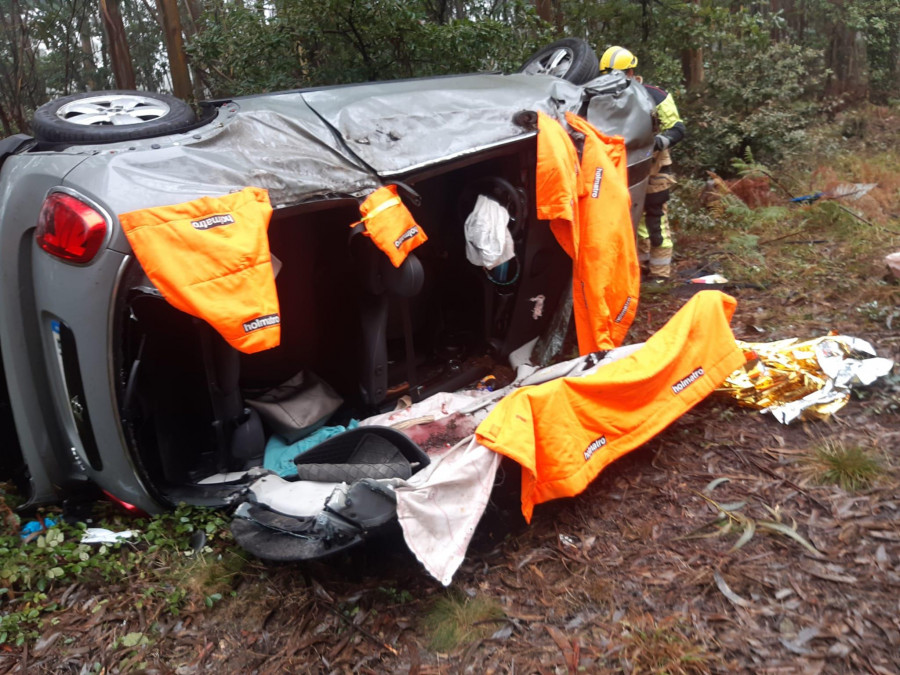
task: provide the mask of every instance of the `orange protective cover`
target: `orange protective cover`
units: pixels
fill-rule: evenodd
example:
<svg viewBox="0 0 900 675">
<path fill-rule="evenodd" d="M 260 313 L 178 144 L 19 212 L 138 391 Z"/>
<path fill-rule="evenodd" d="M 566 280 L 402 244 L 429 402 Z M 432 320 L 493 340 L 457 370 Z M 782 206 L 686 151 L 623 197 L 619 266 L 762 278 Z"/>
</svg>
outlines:
<svg viewBox="0 0 900 675">
<path fill-rule="evenodd" d="M 737 303 L 733 298 L 718 291 L 700 291 L 636 352 L 581 378 L 562 378 L 533 386 L 524 387 L 503 398 L 476 430 L 477 442 L 518 462 L 522 467 L 521 503 L 524 517 L 530 522 L 535 504 L 580 493 L 611 462 L 648 441 L 710 393 L 746 361 L 728 325 Z"/>
<path fill-rule="evenodd" d="M 223 336 L 227 342 L 242 352 L 253 353 L 277 346 L 280 342 L 280 321 L 279 306 L 269 248 L 267 232 L 272 210 L 266 190 L 249 186 L 239 192 L 219 197 L 206 197 L 180 204 L 144 209 L 119 215 L 119 221 L 136 256 L 148 277 L 169 303 L 180 310 L 205 320 Z"/>
</svg>

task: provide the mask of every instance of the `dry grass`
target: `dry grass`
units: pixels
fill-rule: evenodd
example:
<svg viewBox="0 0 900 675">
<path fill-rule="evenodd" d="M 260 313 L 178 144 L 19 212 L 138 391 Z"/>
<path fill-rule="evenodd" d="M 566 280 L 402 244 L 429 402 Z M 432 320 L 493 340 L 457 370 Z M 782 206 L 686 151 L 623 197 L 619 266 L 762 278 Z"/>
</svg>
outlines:
<svg viewBox="0 0 900 675">
<path fill-rule="evenodd" d="M 855 444 L 846 444 L 841 441 L 826 441 L 815 447 L 813 456 L 809 461 L 812 467 L 815 479 L 821 484 L 837 485 L 847 492 L 856 492 L 870 487 L 884 473 L 884 469 L 878 460 L 867 449 Z"/>
<path fill-rule="evenodd" d="M 448 653 L 477 640 L 487 638 L 497 630 L 499 620 L 503 619 L 505 615 L 501 607 L 490 597 L 478 596 L 473 598 L 457 593 L 450 593 L 436 601 L 424 620 L 424 625 L 430 636 L 430 648 L 437 652 Z"/>
<path fill-rule="evenodd" d="M 625 672 L 676 675 L 699 675 L 711 672 L 719 659 L 703 645 L 698 644 L 692 636 L 692 630 L 679 619 L 672 617 L 658 621 L 649 615 L 644 615 L 636 620 L 622 623 L 624 645 L 619 657 L 620 665 Z"/>
</svg>

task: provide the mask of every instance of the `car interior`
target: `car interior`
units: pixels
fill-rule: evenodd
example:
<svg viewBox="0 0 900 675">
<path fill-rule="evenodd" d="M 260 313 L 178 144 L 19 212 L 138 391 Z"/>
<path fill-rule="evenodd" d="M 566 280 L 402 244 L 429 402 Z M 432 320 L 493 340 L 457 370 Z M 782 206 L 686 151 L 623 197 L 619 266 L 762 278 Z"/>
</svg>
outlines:
<svg viewBox="0 0 900 675">
<path fill-rule="evenodd" d="M 269 226 L 270 250 L 276 262 L 276 279 L 281 315 L 281 345 L 257 354 L 240 354 L 206 324 L 169 306 L 134 263 L 120 288 L 115 333 L 120 413 L 135 462 L 161 499 L 173 503 L 183 499 L 216 501 L 234 487 L 200 484 L 208 476 L 242 471 L 261 464 L 266 440 L 273 432 L 246 400 L 301 373 L 312 373 L 344 400 L 324 423 L 343 425 L 395 407 L 401 396 L 415 402 L 440 391 L 454 391 L 474 384 L 506 362 L 509 353 L 542 333 L 551 320 L 550 311 L 571 282 L 571 263 L 545 224 L 536 221 L 532 200 L 536 142 L 530 138 L 398 178 L 402 198 L 429 238 L 396 269 L 364 234 L 353 234 L 351 225 L 360 219 L 357 199 L 328 199 L 276 210 Z M 507 209 L 516 258 L 490 271 L 467 262 L 464 222 L 480 193 L 492 197 Z"/>
</svg>

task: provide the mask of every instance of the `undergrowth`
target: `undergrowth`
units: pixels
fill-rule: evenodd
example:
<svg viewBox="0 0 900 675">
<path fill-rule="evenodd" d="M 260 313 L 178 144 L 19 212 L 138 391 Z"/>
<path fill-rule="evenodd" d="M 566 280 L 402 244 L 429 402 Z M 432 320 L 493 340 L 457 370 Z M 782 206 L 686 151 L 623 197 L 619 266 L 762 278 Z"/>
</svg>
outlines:
<svg viewBox="0 0 900 675">
<path fill-rule="evenodd" d="M 815 135 L 811 148 L 828 148 L 828 152 L 812 150 L 780 165 L 763 165 L 746 149 L 731 161 L 732 172 L 727 179 L 710 172 L 707 180 L 681 178 L 669 206 L 675 234 L 675 266 L 689 272 L 698 266 L 720 272 L 736 289 L 751 288 L 768 292 L 780 323 L 793 331 L 808 330 L 818 332 L 830 322 L 844 321 L 856 325 L 862 317 L 872 329 L 895 329 L 900 319 L 900 286 L 887 272 L 884 256 L 900 248 L 900 179 L 891 123 L 897 112 L 871 107 L 847 113 L 856 132 L 848 137 L 842 133 L 848 118 L 838 118 L 833 124 L 821 124 L 808 133 Z M 835 311 L 830 304 L 848 297 L 859 299 L 855 308 L 840 307 Z M 698 259 L 687 259 L 693 249 Z M 673 153 L 678 169 L 678 149 Z M 856 194 L 853 186 L 863 186 Z"/>
<path fill-rule="evenodd" d="M 677 618 L 657 620 L 648 615 L 634 620 L 622 622 L 622 638 L 623 645 L 618 659 L 622 672 L 645 673 L 664 673 L 674 675 L 698 675 L 712 672 L 718 660 L 705 646 L 697 643 L 691 635 L 692 629 Z"/>
<path fill-rule="evenodd" d="M 424 625 L 430 636 L 430 648 L 437 652 L 446 653 L 477 640 L 487 638 L 498 629 L 497 622 L 505 616 L 503 610 L 493 599 L 481 596 L 472 598 L 462 594 L 451 593 L 438 599 L 425 618 Z"/>
<path fill-rule="evenodd" d="M 128 587 L 136 595 L 138 604 L 161 603 L 163 612 L 177 614 L 186 608 L 195 609 L 212 606 L 230 591 L 233 578 L 240 574 L 245 559 L 231 547 L 227 519 L 217 511 L 182 505 L 171 513 L 149 519 L 111 519 L 97 525 L 113 531 L 134 530 L 137 536 L 110 544 L 81 544 L 87 528 L 85 523 L 66 523 L 59 514 L 45 513 L 35 519 L 36 527 L 44 529 L 30 534 L 22 534 L 14 519 L 6 518 L 0 541 L 0 644 L 22 644 L 38 637 L 47 624 L 56 621 L 55 615 L 68 609 L 60 603 L 61 590 L 75 583 L 104 589 Z"/>
</svg>

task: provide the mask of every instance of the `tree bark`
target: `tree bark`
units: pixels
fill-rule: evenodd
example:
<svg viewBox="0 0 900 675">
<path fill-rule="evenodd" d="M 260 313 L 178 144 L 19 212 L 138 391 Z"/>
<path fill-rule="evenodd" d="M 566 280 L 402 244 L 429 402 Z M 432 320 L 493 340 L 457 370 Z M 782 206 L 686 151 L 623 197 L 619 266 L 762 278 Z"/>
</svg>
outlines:
<svg viewBox="0 0 900 675">
<path fill-rule="evenodd" d="M 688 48 L 681 51 L 681 58 L 682 72 L 685 86 L 688 91 L 694 91 L 700 88 L 704 81 L 703 50 L 699 48 L 695 49 Z"/>
<path fill-rule="evenodd" d="M 160 18 L 163 28 L 169 63 L 174 96 L 190 101 L 193 92 L 182 34 L 182 29 L 177 0 L 156 0 Z"/>
<path fill-rule="evenodd" d="M 827 63 L 833 74 L 826 88 L 826 94 L 833 96 L 847 95 L 851 100 L 862 100 L 868 96 L 868 62 L 865 38 L 859 31 L 849 27 L 844 23 L 836 23 L 832 26 Z"/>
<path fill-rule="evenodd" d="M 129 47 L 127 42 L 124 25 L 119 7 L 119 0 L 100 0 L 100 9 L 102 21 L 108 38 L 109 54 L 116 87 L 120 89 L 132 90 L 136 88 L 135 76 Z"/>
<path fill-rule="evenodd" d="M 702 87 L 704 79 L 703 54 L 702 48 L 687 47 L 681 50 L 681 61 L 683 78 L 685 86 L 688 91 L 695 91 Z M 697 23 L 699 16 L 694 15 L 691 23 Z M 700 6 L 700 0 L 693 0 L 693 5 Z"/>
<path fill-rule="evenodd" d="M 540 19 L 548 23 L 553 23 L 554 19 L 553 5 L 551 0 L 535 0 L 535 5 L 536 11 Z"/>
<path fill-rule="evenodd" d="M 81 73 L 87 90 L 96 90 L 96 65 L 94 59 L 94 55 L 90 23 L 89 18 L 85 12 L 80 18 L 80 24 L 78 27 L 81 51 Z"/>
<path fill-rule="evenodd" d="M 2 123 L 4 137 L 12 135 L 14 131 L 12 127 L 8 116 L 1 102 L 0 105 L 0 123 Z"/>
</svg>

